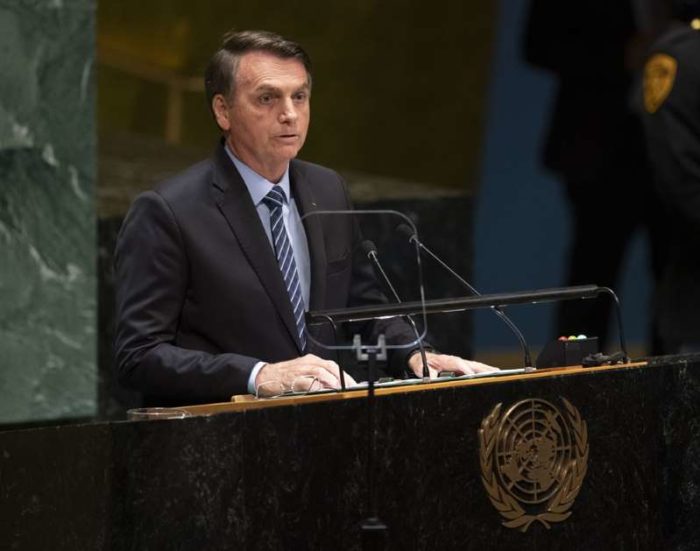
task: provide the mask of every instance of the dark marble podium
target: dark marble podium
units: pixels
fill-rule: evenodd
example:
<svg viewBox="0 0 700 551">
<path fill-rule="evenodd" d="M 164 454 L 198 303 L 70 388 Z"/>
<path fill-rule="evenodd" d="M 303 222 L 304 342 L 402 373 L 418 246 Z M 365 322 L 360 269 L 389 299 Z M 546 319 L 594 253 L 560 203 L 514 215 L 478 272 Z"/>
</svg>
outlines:
<svg viewBox="0 0 700 551">
<path fill-rule="evenodd" d="M 700 537 L 700 357 L 653 358 L 647 366 L 558 371 L 441 385 L 436 388 L 382 395 L 376 400 L 379 424 L 376 473 L 380 516 L 389 527 L 389 549 L 697 549 Z M 230 411 L 169 421 L 97 423 L 0 432 L 0 549 L 216 550 L 227 549 L 360 549 L 360 523 L 365 516 L 366 400 L 337 398 L 270 407 L 240 402 L 208 409 Z M 492 505 L 482 484 L 478 429 L 494 406 L 531 398 L 559 403 L 563 397 L 576 407 L 587 426 L 588 470 L 567 519 L 547 527 L 536 521 L 524 532 L 503 526 L 504 519 Z"/>
</svg>

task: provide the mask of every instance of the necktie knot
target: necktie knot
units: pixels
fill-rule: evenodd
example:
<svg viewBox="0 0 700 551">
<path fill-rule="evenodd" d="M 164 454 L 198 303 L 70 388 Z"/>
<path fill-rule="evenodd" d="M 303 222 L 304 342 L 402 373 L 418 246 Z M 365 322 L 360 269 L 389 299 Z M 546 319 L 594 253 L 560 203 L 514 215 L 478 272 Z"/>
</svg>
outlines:
<svg viewBox="0 0 700 551">
<path fill-rule="evenodd" d="M 281 187 L 276 185 L 270 191 L 263 199 L 264 204 L 271 210 L 275 208 L 282 207 L 287 201 L 286 195 L 284 191 Z"/>
</svg>

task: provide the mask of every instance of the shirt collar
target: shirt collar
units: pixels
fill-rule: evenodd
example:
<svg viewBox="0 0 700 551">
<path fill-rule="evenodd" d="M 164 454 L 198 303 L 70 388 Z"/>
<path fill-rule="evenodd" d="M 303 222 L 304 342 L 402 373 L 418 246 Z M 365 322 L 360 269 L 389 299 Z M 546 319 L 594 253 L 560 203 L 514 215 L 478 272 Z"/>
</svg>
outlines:
<svg viewBox="0 0 700 551">
<path fill-rule="evenodd" d="M 269 181 L 257 173 L 235 156 L 226 143 L 225 148 L 226 152 L 238 171 L 242 178 L 256 207 L 260 204 L 263 199 L 275 185 L 281 186 L 282 190 L 284 191 L 289 202 L 291 201 L 289 175 L 289 164 L 287 167 L 279 183 L 275 184 Z"/>
</svg>

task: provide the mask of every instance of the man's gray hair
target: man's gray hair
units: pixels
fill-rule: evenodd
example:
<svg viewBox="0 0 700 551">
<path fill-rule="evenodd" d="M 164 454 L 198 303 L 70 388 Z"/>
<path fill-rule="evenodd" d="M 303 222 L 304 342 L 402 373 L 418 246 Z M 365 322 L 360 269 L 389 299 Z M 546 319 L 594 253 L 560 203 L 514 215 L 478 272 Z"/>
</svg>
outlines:
<svg viewBox="0 0 700 551">
<path fill-rule="evenodd" d="M 213 55 L 205 71 L 205 89 L 207 102 L 211 108 L 213 97 L 219 93 L 228 99 L 234 96 L 236 75 L 241 57 L 248 52 L 258 51 L 267 52 L 284 59 L 294 58 L 299 60 L 305 68 L 311 86 L 311 61 L 308 55 L 300 45 L 275 33 L 266 31 L 230 31 L 224 35 L 220 49 Z"/>
</svg>

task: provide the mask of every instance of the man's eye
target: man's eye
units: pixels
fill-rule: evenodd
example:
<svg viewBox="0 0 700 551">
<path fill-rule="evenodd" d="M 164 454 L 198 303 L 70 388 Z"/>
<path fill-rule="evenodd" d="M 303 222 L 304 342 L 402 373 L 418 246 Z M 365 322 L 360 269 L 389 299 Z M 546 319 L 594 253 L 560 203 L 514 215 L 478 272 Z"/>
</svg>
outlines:
<svg viewBox="0 0 700 551">
<path fill-rule="evenodd" d="M 263 96 L 262 94 L 259 98 L 260 103 L 264 104 L 268 104 L 271 103 L 273 98 L 272 95 L 268 94 L 264 94 Z"/>
<path fill-rule="evenodd" d="M 304 102 L 307 98 L 307 94 L 304 92 L 300 92 L 294 95 L 294 100 L 298 102 Z"/>
</svg>

